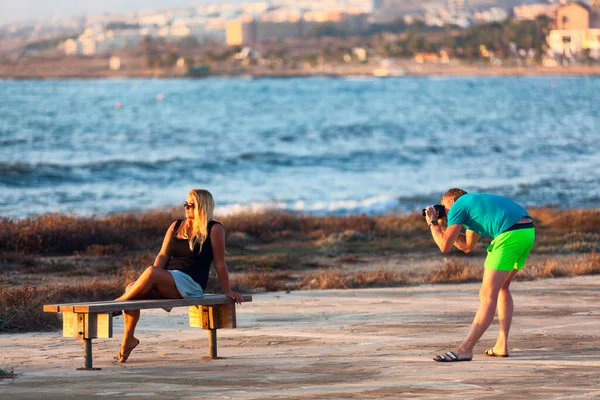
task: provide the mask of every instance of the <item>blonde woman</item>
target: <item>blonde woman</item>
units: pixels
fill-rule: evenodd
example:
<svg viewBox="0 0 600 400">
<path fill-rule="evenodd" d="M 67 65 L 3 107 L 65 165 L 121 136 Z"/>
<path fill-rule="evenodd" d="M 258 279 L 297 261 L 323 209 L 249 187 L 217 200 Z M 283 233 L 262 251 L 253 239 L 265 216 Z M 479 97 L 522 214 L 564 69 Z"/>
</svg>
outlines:
<svg viewBox="0 0 600 400">
<path fill-rule="evenodd" d="M 203 297 L 209 275 L 210 265 L 214 263 L 225 294 L 238 304 L 242 303 L 242 297 L 230 288 L 228 271 L 225 262 L 225 232 L 223 226 L 213 219 L 214 200 L 210 192 L 200 189 L 191 189 L 184 203 L 186 219 L 174 221 L 166 232 L 161 249 L 152 266 L 148 267 L 135 282 L 129 284 L 124 294 L 115 300 L 128 300 L 146 298 L 170 298 L 174 299 Z M 124 333 L 117 361 L 121 363 L 127 360 L 132 350 L 140 343 L 133 333 L 140 316 L 140 310 L 124 310 Z"/>
</svg>

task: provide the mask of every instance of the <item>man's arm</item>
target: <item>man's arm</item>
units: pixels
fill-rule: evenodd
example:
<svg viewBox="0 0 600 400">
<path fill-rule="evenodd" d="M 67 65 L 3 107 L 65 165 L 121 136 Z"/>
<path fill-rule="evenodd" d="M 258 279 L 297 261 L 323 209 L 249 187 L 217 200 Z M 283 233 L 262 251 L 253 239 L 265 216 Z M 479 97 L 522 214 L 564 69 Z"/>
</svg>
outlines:
<svg viewBox="0 0 600 400">
<path fill-rule="evenodd" d="M 461 231 L 458 237 L 454 243 L 454 246 L 465 253 L 469 253 L 474 250 L 481 236 L 474 232 L 470 230 L 466 230 L 466 232 Z"/>
<path fill-rule="evenodd" d="M 457 240 L 463 226 L 457 224 L 449 226 L 443 233 L 438 225 L 430 225 L 430 230 L 433 238 L 435 242 L 442 252 L 447 252 L 450 250 Z M 461 247 L 457 246 L 459 249 Z"/>
</svg>

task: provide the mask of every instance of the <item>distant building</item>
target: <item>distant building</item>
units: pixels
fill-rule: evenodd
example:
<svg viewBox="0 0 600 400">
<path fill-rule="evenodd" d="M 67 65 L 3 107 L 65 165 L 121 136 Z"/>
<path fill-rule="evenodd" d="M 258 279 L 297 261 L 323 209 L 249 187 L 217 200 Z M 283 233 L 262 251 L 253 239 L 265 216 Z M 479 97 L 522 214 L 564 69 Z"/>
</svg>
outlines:
<svg viewBox="0 0 600 400">
<path fill-rule="evenodd" d="M 488 23 L 505 21 L 509 16 L 508 12 L 502 8 L 494 7 L 487 10 L 474 13 L 474 19 L 478 22 Z"/>
<path fill-rule="evenodd" d="M 257 21 L 255 27 L 256 27 L 255 38 L 256 41 L 265 41 L 278 40 L 288 38 L 296 38 L 302 36 L 302 25 L 299 19 L 296 21 Z"/>
<path fill-rule="evenodd" d="M 121 65 L 121 61 L 120 57 L 118 57 L 114 56 L 110 58 L 109 63 L 109 69 L 113 71 L 117 71 L 120 69 Z"/>
<path fill-rule="evenodd" d="M 600 59 L 600 22 L 597 11 L 583 3 L 575 2 L 558 7 L 556 15 L 556 23 L 557 29 L 550 31 L 547 37 L 547 42 L 550 48 L 551 53 L 569 58 L 576 58 L 585 52 L 589 53 L 589 56 L 596 59 Z"/>
<path fill-rule="evenodd" d="M 69 39 L 64 43 L 64 51 L 66 55 L 75 55 L 79 53 L 79 48 L 77 40 Z"/>
<path fill-rule="evenodd" d="M 87 28 L 76 40 L 70 39 L 64 42 L 64 51 L 66 55 L 84 55 L 88 56 L 115 49 L 136 47 L 143 39 L 143 35 L 137 30 L 110 30 L 97 32 L 94 28 Z"/>
<path fill-rule="evenodd" d="M 447 5 L 450 10 L 462 10 L 466 8 L 467 6 L 467 1 L 465 0 L 448 0 L 448 4 Z"/>
<path fill-rule="evenodd" d="M 226 44 L 230 46 L 238 46 L 247 43 L 253 42 L 255 39 L 255 29 L 254 22 L 253 18 L 240 18 L 232 21 L 228 21 L 226 25 Z"/>
<path fill-rule="evenodd" d="M 302 25 L 301 20 L 282 21 L 274 20 L 258 20 L 246 18 L 228 22 L 226 28 L 226 43 L 231 46 L 246 44 L 258 41 L 266 41 L 300 37 L 302 33 Z"/>
<path fill-rule="evenodd" d="M 591 10 L 587 5 L 578 2 L 575 2 L 562 6 L 557 9 L 556 21 L 557 29 L 560 30 L 582 30 L 589 29 L 590 17 Z"/>
<path fill-rule="evenodd" d="M 263 14 L 258 18 L 244 17 L 228 22 L 226 26 L 226 43 L 231 46 L 247 44 L 257 41 L 267 41 L 301 37 L 306 35 L 314 28 L 324 23 L 333 23 L 341 28 L 351 31 L 359 31 L 367 27 L 369 15 L 364 13 L 349 13 L 337 11 L 311 11 L 303 14 L 297 13 L 273 13 Z"/>
<path fill-rule="evenodd" d="M 163 26 L 167 25 L 170 21 L 170 18 L 165 14 L 153 14 L 151 15 L 143 16 L 139 18 L 139 24 L 142 26 Z"/>
<path fill-rule="evenodd" d="M 513 14 L 515 19 L 520 21 L 525 20 L 535 20 L 539 16 L 545 16 L 554 19 L 556 16 L 557 5 L 551 4 L 524 4 L 513 8 Z"/>
</svg>

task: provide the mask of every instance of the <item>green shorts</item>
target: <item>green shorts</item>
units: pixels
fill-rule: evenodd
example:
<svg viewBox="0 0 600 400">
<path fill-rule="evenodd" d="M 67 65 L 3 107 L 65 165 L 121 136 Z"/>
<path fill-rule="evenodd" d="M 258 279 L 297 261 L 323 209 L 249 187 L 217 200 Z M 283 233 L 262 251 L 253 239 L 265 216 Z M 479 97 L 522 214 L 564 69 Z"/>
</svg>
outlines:
<svg viewBox="0 0 600 400">
<path fill-rule="evenodd" d="M 514 270 L 521 270 L 533 246 L 535 238 L 535 228 L 526 228 L 504 232 L 496 237 L 487 248 L 488 255 L 485 261 L 485 269 L 509 271 Z"/>
</svg>

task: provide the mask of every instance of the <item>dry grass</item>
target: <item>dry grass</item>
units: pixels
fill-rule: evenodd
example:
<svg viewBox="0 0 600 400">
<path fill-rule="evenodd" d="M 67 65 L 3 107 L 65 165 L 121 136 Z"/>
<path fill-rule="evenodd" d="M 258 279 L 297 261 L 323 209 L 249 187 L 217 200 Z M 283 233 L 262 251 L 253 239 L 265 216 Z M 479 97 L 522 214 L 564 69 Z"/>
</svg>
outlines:
<svg viewBox="0 0 600 400">
<path fill-rule="evenodd" d="M 472 262 L 456 258 L 446 258 L 444 261 L 444 265 L 426 276 L 424 280 L 425 283 L 460 283 L 481 281 L 483 274 L 483 268 L 479 265 Z"/>
<path fill-rule="evenodd" d="M 16 252 L 34 254 L 73 254 L 77 252 L 97 251 L 102 246 L 112 246 L 113 250 L 117 248 L 131 250 L 140 248 L 150 245 L 160 244 L 162 236 L 174 218 L 168 213 L 146 213 L 144 214 L 123 214 L 99 218 L 90 218 L 51 214 L 20 220 L 15 220 L 4 218 L 0 219 L 0 248 L 5 252 Z"/>
<path fill-rule="evenodd" d="M 106 245 L 92 244 L 86 248 L 86 250 L 82 252 L 78 251 L 75 252 L 75 255 L 86 256 L 96 256 L 119 255 L 124 254 L 126 250 L 122 245 L 118 244 L 110 244 Z"/>
<path fill-rule="evenodd" d="M 254 271 L 245 274 L 235 279 L 232 284 L 232 289 L 236 291 L 249 293 L 247 292 L 265 291 L 269 292 L 287 290 L 293 290 L 297 289 L 294 285 L 289 283 L 292 278 L 288 272 L 260 272 Z M 217 284 L 209 285 L 207 286 L 210 291 L 216 291 L 219 286 Z"/>
<path fill-rule="evenodd" d="M 543 231 L 575 232 L 596 233 L 600 233 L 600 210 L 596 209 L 560 210 L 552 208 L 539 208 L 535 209 L 531 209 L 530 212 L 539 229 Z"/>
<path fill-rule="evenodd" d="M 317 289 L 321 290 L 330 289 L 347 289 L 358 288 L 381 287 L 394 287 L 406 285 L 408 280 L 404 275 L 391 271 L 381 269 L 373 272 L 355 272 L 355 273 L 340 271 L 326 271 L 306 276 L 298 285 L 298 289 Z"/>
<path fill-rule="evenodd" d="M 480 281 L 483 271 L 481 262 L 474 263 L 472 256 L 446 258 L 443 266 L 428 274 L 409 277 L 391 270 L 362 271 L 339 270 L 340 263 L 353 264 L 367 257 L 393 257 L 414 252 L 426 257 L 439 255 L 420 214 L 371 217 L 365 215 L 341 217 L 317 217 L 275 212 L 231 216 L 221 219 L 237 245 L 232 247 L 228 259 L 231 271 L 236 273 L 231 288 L 243 292 L 305 290 L 310 289 L 347 289 L 367 287 L 389 287 L 428 283 L 455 283 Z M 42 304 L 77 301 L 110 300 L 121 294 L 126 284 L 135 280 L 145 267 L 152 264 L 167 228 L 178 215 L 174 212 L 153 212 L 142 214 L 125 214 L 96 218 L 88 218 L 60 215 L 49 215 L 20 220 L 0 219 L 0 331 L 26 331 L 47 329 L 58 324 L 56 313 L 42 313 Z M 531 279 L 600 274 L 600 210 L 560 210 L 545 208 L 530 210 L 538 226 L 535 253 L 548 256 L 534 265 L 529 264 L 517 279 Z M 18 274 L 27 274 L 28 281 L 63 276 L 68 284 L 27 286 L 19 282 Z M 217 292 L 222 288 L 213 269 L 206 291 Z M 553 254 L 572 254 L 573 260 L 559 264 Z M 477 256 L 484 257 L 485 241 Z M 73 284 L 67 278 L 76 278 L 83 283 Z"/>
<path fill-rule="evenodd" d="M 163 236 L 171 222 L 180 216 L 169 212 L 153 212 L 140 214 L 122 214 L 98 218 L 90 218 L 51 214 L 20 220 L 0 218 L 0 248 L 4 257 L 11 254 L 57 254 L 68 255 L 72 254 L 95 255 L 119 254 L 127 250 L 138 250 L 159 247 Z M 405 237 L 416 232 L 427 231 L 420 216 L 413 214 L 406 216 L 370 217 L 364 215 L 343 217 L 317 217 L 275 212 L 258 214 L 245 214 L 221 218 L 228 232 L 243 232 L 253 240 L 265 243 L 286 239 L 305 240 L 321 239 L 325 236 L 345 231 L 350 231 L 382 237 L 398 236 Z"/>
<path fill-rule="evenodd" d="M 251 271 L 237 276 L 232 283 L 232 290 L 248 293 L 267 291 L 346 289 L 376 287 L 394 287 L 427 283 L 430 284 L 476 282 L 481 280 L 483 269 L 480 264 L 461 258 L 454 257 L 446 259 L 444 265 L 431 273 L 417 279 L 410 279 L 405 275 L 388 270 L 350 272 L 342 270 L 326 270 L 296 277 L 288 271 Z M 124 269 L 108 281 L 95 279 L 83 284 L 42 288 L 30 286 L 9 287 L 5 285 L 0 287 L 0 331 L 32 331 L 49 329 L 58 325 L 57 314 L 41 312 L 44 304 L 63 302 L 110 300 L 121 294 L 126 283 L 135 279 L 143 268 L 130 267 Z M 591 252 L 584 260 L 579 259 L 565 265 L 560 265 L 550 257 L 534 265 L 527 266 L 517 278 L 523 280 L 595 274 L 600 274 L 600 255 Z M 221 289 L 221 284 L 212 270 L 206 291 L 218 293 Z"/>
<path fill-rule="evenodd" d="M 587 255 L 587 259 L 581 262 L 577 262 L 571 267 L 571 271 L 572 275 L 576 276 L 589 275 L 593 275 L 600 274 L 600 254 L 594 252 Z"/>
<path fill-rule="evenodd" d="M 177 212 L 166 212 L 130 213 L 97 218 L 78 217 L 52 214 L 20 220 L 0 218 L 0 247 L 3 257 L 12 254 L 69 254 L 97 255 L 120 254 L 127 251 L 159 248 L 163 236 L 171 222 L 181 216 Z M 403 238 L 410 241 L 429 233 L 419 213 L 372 217 L 364 215 L 319 217 L 277 212 L 267 212 L 258 214 L 242 214 L 221 218 L 228 232 L 247 235 L 251 240 L 263 243 L 285 240 L 316 240 L 345 231 L 353 231 L 360 235 L 376 238 Z M 597 243 L 600 236 L 600 210 L 558 210 L 550 208 L 530 210 L 536 222 L 538 234 L 542 240 L 554 241 L 559 244 L 570 240 L 564 233 L 589 234 L 584 237 L 585 243 Z M 584 245 L 581 250 L 589 251 L 590 245 Z M 579 251 L 577 245 L 572 251 Z"/>
<path fill-rule="evenodd" d="M 46 329 L 56 325 L 58 321 L 56 314 L 47 314 L 42 312 L 43 305 L 51 302 L 54 298 L 54 290 L 50 289 L 45 289 L 29 286 L 21 287 L 0 287 L 0 330 L 11 331 L 22 331 Z"/>
<path fill-rule="evenodd" d="M 554 278 L 572 276 L 579 276 L 600 274 L 600 253 L 592 252 L 586 255 L 584 259 L 575 258 L 568 263 L 559 263 L 555 258 L 547 258 L 534 265 L 527 266 L 521 274 L 520 279 L 527 279 Z"/>
<path fill-rule="evenodd" d="M 124 286 L 120 280 L 110 280 L 104 281 L 96 279 L 84 284 L 52 287 L 40 287 L 27 285 L 15 287 L 0 286 L 0 331 L 16 332 L 51 329 L 58 326 L 58 313 L 43 313 L 43 305 L 48 304 L 66 302 L 108 300 L 116 298 L 123 292 Z"/>
</svg>

